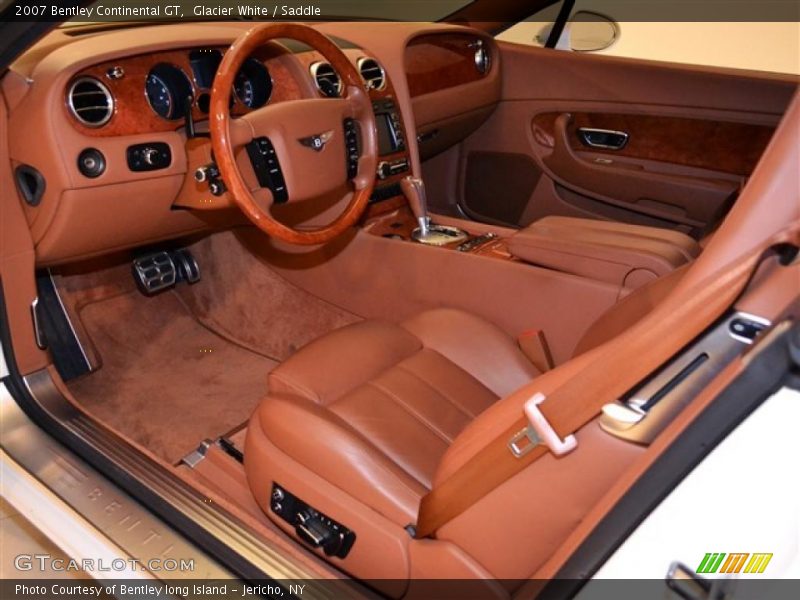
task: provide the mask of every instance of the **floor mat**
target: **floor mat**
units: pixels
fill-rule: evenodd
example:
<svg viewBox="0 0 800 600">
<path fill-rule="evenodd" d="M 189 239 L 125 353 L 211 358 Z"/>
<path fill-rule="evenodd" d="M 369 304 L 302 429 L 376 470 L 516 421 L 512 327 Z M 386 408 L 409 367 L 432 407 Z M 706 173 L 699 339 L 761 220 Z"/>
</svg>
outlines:
<svg viewBox="0 0 800 600">
<path fill-rule="evenodd" d="M 245 422 L 265 393 L 267 374 L 278 363 L 214 334 L 196 320 L 173 291 L 149 298 L 133 292 L 84 306 L 80 311 L 80 318 L 103 363 L 98 371 L 68 384 L 69 389 L 89 412 L 173 464 L 196 448 L 201 440 L 222 435 Z"/>
<path fill-rule="evenodd" d="M 249 348 L 281 361 L 285 360 L 307 343 L 333 330 L 361 319 L 360 318 L 326 302 L 287 282 L 245 248 L 233 232 L 223 232 L 204 239 L 189 247 L 201 267 L 203 279 L 193 286 L 180 286 L 175 290 L 199 321 L 212 330 Z"/>
</svg>

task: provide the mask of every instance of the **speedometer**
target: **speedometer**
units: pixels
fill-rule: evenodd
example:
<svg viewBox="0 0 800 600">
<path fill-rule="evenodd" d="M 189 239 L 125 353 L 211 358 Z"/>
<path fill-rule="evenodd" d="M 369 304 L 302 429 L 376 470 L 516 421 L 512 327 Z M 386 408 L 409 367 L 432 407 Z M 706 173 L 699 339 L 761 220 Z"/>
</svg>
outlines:
<svg viewBox="0 0 800 600">
<path fill-rule="evenodd" d="M 163 118 L 170 119 L 173 111 L 174 100 L 168 86 L 159 75 L 151 73 L 146 77 L 145 91 L 147 99 L 154 112 Z"/>
<path fill-rule="evenodd" d="M 190 81 L 182 69 L 174 65 L 166 63 L 159 63 L 150 70 L 145 81 L 145 95 L 153 111 L 159 116 L 168 120 L 175 120 L 184 117 L 186 110 L 192 106 L 194 92 Z"/>
</svg>

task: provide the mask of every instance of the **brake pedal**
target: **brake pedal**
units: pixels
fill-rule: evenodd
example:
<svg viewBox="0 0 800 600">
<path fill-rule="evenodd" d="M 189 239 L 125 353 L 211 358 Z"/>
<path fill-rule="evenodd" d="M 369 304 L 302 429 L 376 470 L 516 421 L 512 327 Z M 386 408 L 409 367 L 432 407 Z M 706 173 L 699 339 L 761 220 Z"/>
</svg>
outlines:
<svg viewBox="0 0 800 600">
<path fill-rule="evenodd" d="M 140 290 L 147 295 L 154 295 L 175 285 L 177 278 L 177 270 L 174 261 L 168 252 L 161 251 L 134 259 L 132 265 L 133 275 Z"/>
<path fill-rule="evenodd" d="M 155 252 L 133 260 L 132 270 L 135 279 L 140 290 L 147 295 L 154 295 L 171 287 L 182 281 L 192 284 L 200 282 L 200 266 L 192 254 L 188 249 L 183 248 L 175 250 Z"/>
</svg>

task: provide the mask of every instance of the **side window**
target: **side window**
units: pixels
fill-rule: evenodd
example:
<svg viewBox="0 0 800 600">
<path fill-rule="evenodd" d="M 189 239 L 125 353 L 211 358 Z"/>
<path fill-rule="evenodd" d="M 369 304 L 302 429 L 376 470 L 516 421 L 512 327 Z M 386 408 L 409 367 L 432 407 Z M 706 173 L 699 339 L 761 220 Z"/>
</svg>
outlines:
<svg viewBox="0 0 800 600">
<path fill-rule="evenodd" d="M 658 61 L 795 74 L 800 74 L 800 28 L 796 22 L 664 22 L 624 21 L 614 12 L 619 12 L 619 3 L 607 0 L 577 0 L 569 21 L 560 38 L 556 49 Z M 562 4 L 560 2 L 497 35 L 497 40 L 543 47 Z"/>
</svg>

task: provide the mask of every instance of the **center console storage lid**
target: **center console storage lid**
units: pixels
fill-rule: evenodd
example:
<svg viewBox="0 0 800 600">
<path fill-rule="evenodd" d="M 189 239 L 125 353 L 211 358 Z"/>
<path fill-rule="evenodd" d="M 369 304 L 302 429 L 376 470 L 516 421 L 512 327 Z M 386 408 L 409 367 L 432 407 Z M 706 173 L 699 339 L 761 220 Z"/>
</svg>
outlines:
<svg viewBox="0 0 800 600">
<path fill-rule="evenodd" d="M 694 259 L 700 252 L 700 246 L 695 240 L 680 232 L 658 228 L 577 218 L 552 216 L 544 218 L 519 231 L 508 239 L 508 248 L 511 254 L 529 263 L 567 273 L 616 284 L 629 289 L 634 289 L 669 273 Z"/>
</svg>

